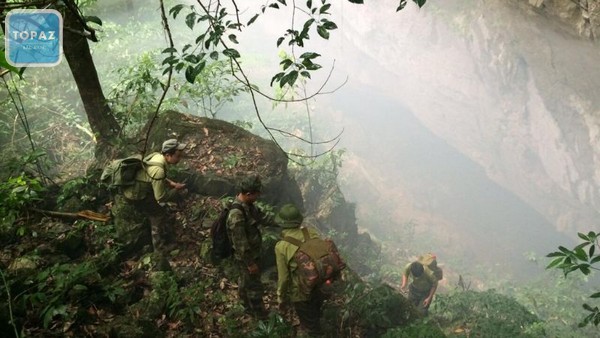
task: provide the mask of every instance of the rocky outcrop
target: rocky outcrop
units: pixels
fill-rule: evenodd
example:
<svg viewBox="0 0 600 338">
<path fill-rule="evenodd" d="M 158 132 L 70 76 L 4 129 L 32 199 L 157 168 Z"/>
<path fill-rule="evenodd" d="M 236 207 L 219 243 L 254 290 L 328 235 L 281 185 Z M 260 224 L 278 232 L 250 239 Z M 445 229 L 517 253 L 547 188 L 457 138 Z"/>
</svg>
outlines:
<svg viewBox="0 0 600 338">
<path fill-rule="evenodd" d="M 576 0 L 572 1 L 552 0 L 527 0 L 530 5 L 536 8 L 541 12 L 571 27 L 579 34 L 592 40 L 596 40 L 600 31 L 600 3 L 596 0 Z"/>
<path fill-rule="evenodd" d="M 262 178 L 264 187 L 263 198 L 273 204 L 277 204 L 293 202 L 301 205 L 302 199 L 296 183 L 288 174 L 286 155 L 274 142 L 264 139 L 230 123 L 219 120 L 182 114 L 174 111 L 167 111 L 154 122 L 148 138 L 148 143 L 150 151 L 159 149 L 163 141 L 170 138 L 175 138 L 187 144 L 184 160 L 169 174 L 179 181 L 185 181 L 190 191 L 199 194 L 218 197 L 228 195 L 235 195 L 236 184 L 249 174 L 257 174 Z"/>
</svg>

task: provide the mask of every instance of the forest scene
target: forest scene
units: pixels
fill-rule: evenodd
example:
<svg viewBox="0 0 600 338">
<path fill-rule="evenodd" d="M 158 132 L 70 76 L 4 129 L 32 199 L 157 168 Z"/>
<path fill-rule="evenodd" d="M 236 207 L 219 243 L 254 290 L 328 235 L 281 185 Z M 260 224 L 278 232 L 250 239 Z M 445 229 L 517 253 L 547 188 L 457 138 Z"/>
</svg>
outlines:
<svg viewBox="0 0 600 338">
<path fill-rule="evenodd" d="M 363 0 L 0 0 L 2 31 L 0 67 L 0 337 L 599 337 L 599 283 L 600 144 L 599 59 L 600 3 L 596 0 L 553 1 L 549 0 L 399 0 L 382 2 Z M 55 48 L 56 55 L 28 54 L 28 39 Z M 21 17 L 33 29 L 19 32 Z M 45 23 L 60 28 L 42 35 Z M 227 244 L 215 240 L 219 230 Z"/>
</svg>

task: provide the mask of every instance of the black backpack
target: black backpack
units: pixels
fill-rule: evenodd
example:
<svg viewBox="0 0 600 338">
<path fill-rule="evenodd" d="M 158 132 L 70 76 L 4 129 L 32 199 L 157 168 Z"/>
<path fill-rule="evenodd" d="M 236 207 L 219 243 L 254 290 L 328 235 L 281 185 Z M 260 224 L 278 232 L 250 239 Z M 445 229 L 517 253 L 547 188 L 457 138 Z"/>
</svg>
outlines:
<svg viewBox="0 0 600 338">
<path fill-rule="evenodd" d="M 241 211 L 246 219 L 246 214 L 242 205 L 238 203 L 233 203 L 222 209 L 215 221 L 212 223 L 210 233 L 212 241 L 212 258 L 217 261 L 223 259 L 230 257 L 233 253 L 233 249 L 232 244 L 227 232 L 227 218 L 231 209 L 237 209 Z"/>
</svg>

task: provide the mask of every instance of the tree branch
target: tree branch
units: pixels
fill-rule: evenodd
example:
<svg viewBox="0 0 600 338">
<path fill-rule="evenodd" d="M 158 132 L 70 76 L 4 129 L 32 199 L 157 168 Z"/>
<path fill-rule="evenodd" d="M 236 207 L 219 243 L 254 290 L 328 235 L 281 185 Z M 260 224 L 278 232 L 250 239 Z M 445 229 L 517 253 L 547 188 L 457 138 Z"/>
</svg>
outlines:
<svg viewBox="0 0 600 338">
<path fill-rule="evenodd" d="M 142 153 L 145 154 L 147 148 L 149 136 L 153 126 L 157 118 L 162 104 L 170 87 L 172 77 L 173 69 L 172 65 L 169 65 L 168 72 L 167 83 L 163 87 L 163 92 L 160 98 L 155 111 L 149 125 L 144 142 Z M 161 20 L 164 29 L 167 36 L 168 42 L 170 48 L 174 48 L 174 44 L 168 21 L 165 11 L 163 0 L 160 0 Z M 173 52 L 170 53 L 173 55 Z"/>
</svg>

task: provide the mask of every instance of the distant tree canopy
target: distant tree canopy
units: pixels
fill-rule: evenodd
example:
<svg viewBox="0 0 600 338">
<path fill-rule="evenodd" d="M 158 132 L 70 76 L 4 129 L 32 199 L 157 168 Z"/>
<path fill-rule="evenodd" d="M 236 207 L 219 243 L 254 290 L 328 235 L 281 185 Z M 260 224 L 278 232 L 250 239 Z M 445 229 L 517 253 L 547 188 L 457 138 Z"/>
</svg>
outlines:
<svg viewBox="0 0 600 338">
<path fill-rule="evenodd" d="M 286 44 L 293 49 L 280 64 L 282 70 L 272 77 L 271 85 L 276 84 L 281 87 L 293 87 L 299 78 L 310 79 L 312 72 L 322 68 L 316 61 L 321 54 L 309 50 L 297 56 L 293 48 L 303 48 L 310 37 L 309 33 L 314 30 L 322 39 L 328 39 L 331 31 L 337 29 L 336 23 L 331 20 L 331 0 L 307 0 L 301 5 L 295 1 L 281 0 L 273 0 L 265 2 L 248 21 L 243 23 L 240 12 L 241 1 L 198 0 L 196 5 L 177 4 L 169 9 L 165 8 L 163 0 L 159 0 L 162 23 L 170 44 L 162 51 L 166 55 L 162 62 L 167 78 L 162 80 L 163 98 L 170 86 L 172 72 L 184 72 L 187 81 L 193 83 L 209 63 L 222 58 L 229 60 L 231 67 L 231 74 L 245 86 L 251 94 L 254 103 L 254 93 L 260 93 L 245 74 L 239 61 L 242 56 L 234 46 L 238 44 L 238 34 L 261 17 L 288 6 L 292 11 L 289 28 L 276 41 L 277 47 Z M 121 127 L 115 118 L 103 93 L 87 40 L 98 42 L 94 25 L 102 25 L 101 18 L 84 15 L 82 9 L 94 0 L 42 0 L 36 1 L 0 0 L 0 18 L 3 29 L 5 16 L 12 9 L 52 8 L 61 12 L 64 19 L 64 35 L 63 44 L 64 54 L 79 90 L 90 126 L 95 135 L 99 145 L 110 142 L 119 135 Z M 169 22 L 171 20 L 184 20 L 188 28 L 200 27 L 199 33 L 181 48 L 176 48 L 170 32 Z M 0 58 L 0 69 L 4 68 L 3 74 L 11 72 L 21 75 L 24 69 L 17 69 L 9 65 L 5 58 Z M 407 0 L 399 0 L 395 10 L 400 11 L 407 6 Z M 274 140 L 269 127 L 262 122 L 259 111 L 255 103 L 256 115 Z M 427 0 L 411 0 L 421 8 Z M 363 5 L 364 0 L 347 0 L 351 3 Z M 301 14 L 307 18 L 301 24 L 298 18 Z M 162 98 L 155 109 L 158 115 Z"/>
</svg>

